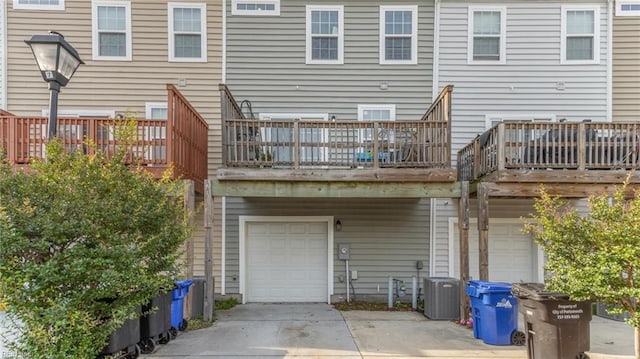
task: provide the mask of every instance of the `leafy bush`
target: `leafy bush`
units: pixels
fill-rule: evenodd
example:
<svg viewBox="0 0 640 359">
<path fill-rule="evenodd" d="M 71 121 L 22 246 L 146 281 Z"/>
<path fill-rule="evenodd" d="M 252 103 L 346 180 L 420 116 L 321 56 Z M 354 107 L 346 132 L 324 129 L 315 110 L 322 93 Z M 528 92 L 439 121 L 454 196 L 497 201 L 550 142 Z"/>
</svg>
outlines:
<svg viewBox="0 0 640 359">
<path fill-rule="evenodd" d="M 188 219 L 179 196 L 179 182 L 166 179 L 159 181 L 141 171 L 135 171 L 125 164 L 125 150 L 108 160 L 103 154 L 89 155 L 78 153 L 65 154 L 60 142 L 52 141 L 47 147 L 48 162 L 34 162 L 29 171 L 14 171 L 6 165 L 0 164 L 0 285 L 0 301 L 8 305 L 8 314 L 14 322 L 19 340 L 13 345 L 21 358 L 92 358 L 102 350 L 109 335 L 127 319 L 137 316 L 135 308 L 146 302 L 162 288 L 171 288 L 176 272 L 180 246 L 189 235 Z"/>
</svg>

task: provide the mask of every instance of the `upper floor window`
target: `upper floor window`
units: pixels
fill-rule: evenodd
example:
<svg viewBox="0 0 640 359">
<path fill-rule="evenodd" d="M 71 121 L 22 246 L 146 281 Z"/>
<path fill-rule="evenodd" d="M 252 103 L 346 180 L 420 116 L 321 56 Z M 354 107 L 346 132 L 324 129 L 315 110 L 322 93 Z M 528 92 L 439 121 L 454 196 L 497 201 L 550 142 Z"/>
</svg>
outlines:
<svg viewBox="0 0 640 359">
<path fill-rule="evenodd" d="M 169 61 L 198 62 L 207 62 L 206 43 L 206 4 L 202 3 L 176 3 L 168 4 L 169 14 Z"/>
<path fill-rule="evenodd" d="M 417 64 L 417 16 L 418 10 L 417 6 L 380 6 L 380 64 Z"/>
<path fill-rule="evenodd" d="M 343 38 L 344 34 L 343 27 L 343 6 L 307 6 L 306 11 L 306 64 L 343 64 Z"/>
<path fill-rule="evenodd" d="M 562 13 L 561 55 L 561 63 L 582 64 L 592 64 L 599 63 L 599 7 L 595 6 L 562 6 Z"/>
<path fill-rule="evenodd" d="M 93 48 L 92 52 L 94 60 L 120 60 L 131 61 L 131 9 L 129 1 L 112 1 L 94 0 L 92 12 L 93 36 Z"/>
<path fill-rule="evenodd" d="M 616 1 L 616 16 L 640 16 L 640 0 L 623 0 L 621 1 Z"/>
<path fill-rule="evenodd" d="M 280 0 L 232 0 L 232 15 L 255 15 L 272 16 L 276 16 L 280 14 Z"/>
<path fill-rule="evenodd" d="M 480 7 L 469 7 L 468 34 L 468 63 L 485 64 L 506 64 L 506 9 L 502 7 L 492 7 L 488 8 Z"/>
<path fill-rule="evenodd" d="M 16 9 L 41 10 L 65 10 L 65 0 L 13 0 L 13 8 Z"/>
</svg>

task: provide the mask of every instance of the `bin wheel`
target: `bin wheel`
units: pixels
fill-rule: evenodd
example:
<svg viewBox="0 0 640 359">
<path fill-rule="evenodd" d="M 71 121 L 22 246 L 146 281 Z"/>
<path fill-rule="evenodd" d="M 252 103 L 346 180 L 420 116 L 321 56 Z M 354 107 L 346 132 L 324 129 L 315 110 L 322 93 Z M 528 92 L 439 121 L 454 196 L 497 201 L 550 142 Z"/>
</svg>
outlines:
<svg viewBox="0 0 640 359">
<path fill-rule="evenodd" d="M 519 346 L 523 346 L 526 342 L 526 336 L 524 332 L 520 331 L 513 331 L 511 335 L 511 343 L 514 345 Z"/>
<path fill-rule="evenodd" d="M 173 327 L 172 326 L 169 330 L 170 340 L 176 339 L 175 338 L 178 336 L 178 332 L 177 328 Z"/>
<path fill-rule="evenodd" d="M 155 341 L 151 338 L 145 338 L 140 341 L 139 345 L 141 353 L 146 354 L 154 353 L 152 352 L 156 349 L 156 345 Z"/>
<path fill-rule="evenodd" d="M 130 354 L 125 356 L 126 359 L 137 359 L 139 356 L 141 352 L 140 346 L 137 343 L 135 346 L 134 352 Z"/>
<path fill-rule="evenodd" d="M 168 331 L 164 333 L 160 336 L 159 343 L 162 344 L 167 344 L 171 339 L 172 341 L 172 335 L 171 337 L 170 331 Z"/>
<path fill-rule="evenodd" d="M 579 353 L 576 357 L 576 359 L 588 359 L 590 358 L 587 354 L 583 353 Z"/>
<path fill-rule="evenodd" d="M 187 330 L 186 329 L 188 325 L 188 321 L 185 319 L 184 318 L 180 324 L 180 327 L 178 329 L 181 331 Z"/>
</svg>

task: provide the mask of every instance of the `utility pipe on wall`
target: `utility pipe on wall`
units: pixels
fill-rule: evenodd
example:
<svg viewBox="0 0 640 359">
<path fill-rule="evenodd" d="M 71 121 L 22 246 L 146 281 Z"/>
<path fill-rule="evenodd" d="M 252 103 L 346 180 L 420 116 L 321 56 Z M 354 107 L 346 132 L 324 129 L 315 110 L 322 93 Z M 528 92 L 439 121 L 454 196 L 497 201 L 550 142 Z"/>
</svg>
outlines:
<svg viewBox="0 0 640 359">
<path fill-rule="evenodd" d="M 412 309 L 415 310 L 417 309 L 417 299 L 418 285 L 418 281 L 416 276 L 412 276 Z"/>
<path fill-rule="evenodd" d="M 394 277 L 390 276 L 388 278 L 388 307 L 389 309 L 393 308 L 393 278 Z"/>
<path fill-rule="evenodd" d="M 349 264 L 349 260 L 347 260 L 345 261 L 346 265 L 346 291 L 347 289 L 346 295 L 346 299 L 347 303 L 350 302 L 350 281 Z"/>
</svg>

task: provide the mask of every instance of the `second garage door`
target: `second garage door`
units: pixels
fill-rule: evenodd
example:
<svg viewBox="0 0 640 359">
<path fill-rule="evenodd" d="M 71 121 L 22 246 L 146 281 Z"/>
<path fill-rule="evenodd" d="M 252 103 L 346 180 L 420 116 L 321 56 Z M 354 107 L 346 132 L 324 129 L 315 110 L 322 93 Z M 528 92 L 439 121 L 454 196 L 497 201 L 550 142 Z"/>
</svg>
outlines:
<svg viewBox="0 0 640 359">
<path fill-rule="evenodd" d="M 537 281 L 537 248 L 533 242 L 530 235 L 521 233 L 522 223 L 509 220 L 489 219 L 489 281 L 519 282 L 532 282 Z M 479 248 L 478 233 L 475 220 L 469 225 L 469 271 L 472 279 L 479 279 Z M 453 248 L 454 276 L 459 278 L 459 239 L 457 223 L 453 223 Z"/>
<path fill-rule="evenodd" d="M 294 223 L 280 222 L 248 222 L 247 227 L 246 252 L 246 281 L 245 290 L 246 302 L 328 302 L 328 239 L 327 222 L 298 222 Z"/>
</svg>

